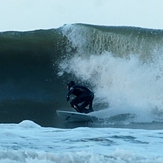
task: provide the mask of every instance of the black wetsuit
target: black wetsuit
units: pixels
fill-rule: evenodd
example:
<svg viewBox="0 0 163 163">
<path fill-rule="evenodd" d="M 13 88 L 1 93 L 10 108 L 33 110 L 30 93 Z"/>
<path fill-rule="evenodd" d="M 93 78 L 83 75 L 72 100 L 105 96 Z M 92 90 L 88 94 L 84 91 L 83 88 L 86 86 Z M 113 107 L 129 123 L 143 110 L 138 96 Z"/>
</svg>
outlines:
<svg viewBox="0 0 163 163">
<path fill-rule="evenodd" d="M 94 93 L 87 88 L 83 86 L 78 85 L 75 85 L 71 86 L 67 95 L 67 99 L 69 99 L 69 96 L 72 94 L 76 96 L 70 103 L 73 108 L 76 109 L 77 112 L 84 113 L 88 113 L 93 111 L 92 107 L 92 103 L 94 98 Z M 88 109 L 86 108 L 89 104 L 89 108 Z M 79 105 L 80 103 L 80 107 Z"/>
</svg>

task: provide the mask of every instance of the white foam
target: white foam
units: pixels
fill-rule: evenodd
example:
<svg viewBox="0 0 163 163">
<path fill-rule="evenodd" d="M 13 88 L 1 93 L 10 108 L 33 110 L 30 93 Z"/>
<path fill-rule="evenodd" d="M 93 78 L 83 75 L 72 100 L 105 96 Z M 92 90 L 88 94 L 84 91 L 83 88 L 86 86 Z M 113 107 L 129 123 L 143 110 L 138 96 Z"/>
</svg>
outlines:
<svg viewBox="0 0 163 163">
<path fill-rule="evenodd" d="M 28 128 L 40 128 L 41 126 L 37 124 L 32 121 L 28 120 L 25 120 L 19 123 L 20 128 L 21 127 Z"/>
<path fill-rule="evenodd" d="M 123 112 L 137 114 L 137 121 L 151 121 L 159 119 L 159 113 L 163 113 L 163 96 L 162 92 L 163 88 L 163 77 L 162 72 L 163 66 L 161 63 L 162 59 L 161 57 L 154 60 L 152 64 L 148 63 L 144 63 L 135 55 L 131 55 L 130 57 L 126 58 L 113 57 L 111 53 L 106 52 L 101 55 L 92 55 L 89 57 L 83 57 L 76 55 L 69 59 L 64 60 L 60 65 L 61 72 L 65 71 L 73 74 L 82 81 L 89 82 L 92 86 L 95 93 L 95 102 L 107 103 L 111 106 L 109 107 L 117 110 L 117 113 L 123 109 Z M 145 115 L 148 119 L 144 119 Z"/>
<path fill-rule="evenodd" d="M 84 128 L 84 127 L 72 129 L 67 129 L 45 128 L 41 127 L 37 128 L 23 128 L 19 125 L 13 124 L 0 124 L 1 129 L 0 132 L 1 137 L 0 142 L 0 162 L 3 163 L 21 163 L 19 162 L 32 163 L 38 162 L 45 163 L 50 163 L 54 162 L 59 163 L 69 162 L 73 163 L 80 162 L 84 162 L 91 163 L 96 162 L 103 163 L 107 162 L 116 163 L 120 163 L 124 162 L 127 163 L 131 162 L 136 163 L 144 162 L 151 163 L 159 163 L 163 162 L 162 151 L 157 149 L 163 149 L 162 133 L 163 134 L 162 130 L 142 130 L 130 129 L 96 128 Z M 10 132 L 10 136 L 6 136 L 6 131 Z"/>
</svg>

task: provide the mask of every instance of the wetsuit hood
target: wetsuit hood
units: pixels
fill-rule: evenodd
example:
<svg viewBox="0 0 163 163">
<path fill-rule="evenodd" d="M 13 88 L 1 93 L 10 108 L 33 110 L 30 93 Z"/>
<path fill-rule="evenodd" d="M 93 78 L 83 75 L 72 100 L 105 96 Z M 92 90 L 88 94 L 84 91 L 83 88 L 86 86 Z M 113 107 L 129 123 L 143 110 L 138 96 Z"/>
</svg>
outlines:
<svg viewBox="0 0 163 163">
<path fill-rule="evenodd" d="M 70 88 L 71 87 L 76 84 L 75 83 L 74 81 L 71 81 L 67 83 L 67 86 L 69 90 Z"/>
</svg>

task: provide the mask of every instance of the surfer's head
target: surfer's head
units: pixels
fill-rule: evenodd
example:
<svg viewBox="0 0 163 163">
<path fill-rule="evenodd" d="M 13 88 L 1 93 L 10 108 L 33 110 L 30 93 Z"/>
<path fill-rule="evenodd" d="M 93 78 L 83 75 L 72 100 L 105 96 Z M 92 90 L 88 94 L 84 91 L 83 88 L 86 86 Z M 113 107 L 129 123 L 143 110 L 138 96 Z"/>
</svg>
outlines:
<svg viewBox="0 0 163 163">
<path fill-rule="evenodd" d="M 75 83 L 74 81 L 71 81 L 67 83 L 67 88 L 69 91 L 70 87 L 71 87 L 76 84 Z"/>
</svg>

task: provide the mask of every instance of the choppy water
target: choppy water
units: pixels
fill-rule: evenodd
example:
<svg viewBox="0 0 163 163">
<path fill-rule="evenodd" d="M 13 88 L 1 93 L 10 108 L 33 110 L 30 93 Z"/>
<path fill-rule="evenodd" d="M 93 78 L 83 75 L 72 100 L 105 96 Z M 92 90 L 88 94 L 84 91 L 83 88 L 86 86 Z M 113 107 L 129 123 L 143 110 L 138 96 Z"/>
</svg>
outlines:
<svg viewBox="0 0 163 163">
<path fill-rule="evenodd" d="M 37 162 L 46 163 L 83 163 L 81 162 L 92 163 L 97 161 L 100 163 L 143 163 L 162 163 L 163 159 L 162 152 L 163 142 L 162 138 L 163 134 L 163 130 L 145 130 L 131 129 L 109 128 L 91 128 L 83 127 L 71 129 L 67 129 L 51 128 L 48 127 L 44 128 L 36 124 L 31 121 L 24 121 L 18 124 L 0 124 L 1 129 L 0 133 L 1 137 L 0 144 L 0 162 L 5 163 L 33 163 Z"/>
</svg>

